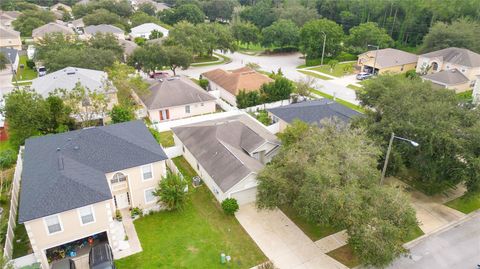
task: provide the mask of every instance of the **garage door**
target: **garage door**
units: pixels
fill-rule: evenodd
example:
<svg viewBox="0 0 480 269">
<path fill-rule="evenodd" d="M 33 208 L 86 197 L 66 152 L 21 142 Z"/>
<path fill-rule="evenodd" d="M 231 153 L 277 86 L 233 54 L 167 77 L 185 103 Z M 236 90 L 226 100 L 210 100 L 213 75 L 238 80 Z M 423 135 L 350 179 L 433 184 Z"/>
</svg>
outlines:
<svg viewBox="0 0 480 269">
<path fill-rule="evenodd" d="M 242 191 L 231 194 L 231 197 L 236 199 L 239 205 L 241 205 L 253 202 L 256 200 L 257 187 L 253 187 Z"/>
</svg>

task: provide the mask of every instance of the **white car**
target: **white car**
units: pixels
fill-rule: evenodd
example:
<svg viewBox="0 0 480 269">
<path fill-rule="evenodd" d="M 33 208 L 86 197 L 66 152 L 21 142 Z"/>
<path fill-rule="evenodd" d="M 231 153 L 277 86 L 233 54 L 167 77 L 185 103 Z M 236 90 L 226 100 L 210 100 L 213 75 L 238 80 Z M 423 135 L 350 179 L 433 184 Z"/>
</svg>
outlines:
<svg viewBox="0 0 480 269">
<path fill-rule="evenodd" d="M 40 77 L 45 76 L 47 73 L 47 71 L 45 67 L 43 66 L 39 66 L 37 70 L 39 78 Z"/>
<path fill-rule="evenodd" d="M 369 73 L 365 73 L 363 72 L 356 75 L 356 77 L 357 80 L 364 80 L 369 78 L 373 75 Z"/>
</svg>

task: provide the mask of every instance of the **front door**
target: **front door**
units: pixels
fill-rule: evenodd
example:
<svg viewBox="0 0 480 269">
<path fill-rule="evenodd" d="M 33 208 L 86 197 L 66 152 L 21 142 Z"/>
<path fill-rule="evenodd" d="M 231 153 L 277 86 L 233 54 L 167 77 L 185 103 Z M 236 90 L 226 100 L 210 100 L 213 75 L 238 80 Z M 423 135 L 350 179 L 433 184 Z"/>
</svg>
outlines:
<svg viewBox="0 0 480 269">
<path fill-rule="evenodd" d="M 117 209 L 121 209 L 129 207 L 129 200 L 128 193 L 121 193 L 123 194 L 119 194 L 115 195 L 115 197 L 116 205 Z"/>
</svg>

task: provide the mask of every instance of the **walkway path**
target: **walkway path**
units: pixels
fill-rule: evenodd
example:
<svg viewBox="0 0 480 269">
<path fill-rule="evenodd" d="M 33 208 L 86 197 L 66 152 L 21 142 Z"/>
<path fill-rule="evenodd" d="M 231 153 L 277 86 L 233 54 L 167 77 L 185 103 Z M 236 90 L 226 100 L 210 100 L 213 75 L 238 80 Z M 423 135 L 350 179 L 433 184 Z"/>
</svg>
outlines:
<svg viewBox="0 0 480 269">
<path fill-rule="evenodd" d="M 127 209 L 125 209 L 121 211 L 122 215 L 122 222 L 124 226 L 126 234 L 128 237 L 128 242 L 130 247 L 127 249 L 114 253 L 115 259 L 121 259 L 121 258 L 129 256 L 142 251 L 142 248 L 137 234 L 133 223 L 133 219 L 131 217 L 130 211 Z"/>
<path fill-rule="evenodd" d="M 341 247 L 347 244 L 348 236 L 346 230 L 344 230 L 328 236 L 327 236 L 316 241 L 315 244 L 322 252 L 327 253 L 331 251 Z"/>
<path fill-rule="evenodd" d="M 277 209 L 257 211 L 254 204 L 249 204 L 241 207 L 236 216 L 240 223 L 269 259 L 280 269 L 312 269 L 316 268 L 327 269 L 345 269 L 347 267 L 330 257 L 299 229 L 284 213 Z"/>
</svg>

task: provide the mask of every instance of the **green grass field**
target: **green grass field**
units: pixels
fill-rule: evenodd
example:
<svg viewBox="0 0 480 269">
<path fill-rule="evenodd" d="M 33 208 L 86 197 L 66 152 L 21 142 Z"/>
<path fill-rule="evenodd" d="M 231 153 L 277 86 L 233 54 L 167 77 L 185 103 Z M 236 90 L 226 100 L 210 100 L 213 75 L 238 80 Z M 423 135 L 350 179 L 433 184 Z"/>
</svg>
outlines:
<svg viewBox="0 0 480 269">
<path fill-rule="evenodd" d="M 198 188 L 190 187 L 190 196 L 183 210 L 179 211 L 164 211 L 141 218 L 134 222 L 143 250 L 143 252 L 116 261 L 117 269 L 158 268 L 197 268 L 201 269 L 226 268 L 243 268 L 247 269 L 266 261 L 267 259 L 258 247 L 241 226 L 234 216 L 227 216 L 222 210 L 219 204 L 205 185 L 204 185 Z M 196 174 L 183 157 L 176 157 L 173 161 L 186 178 L 190 178 Z M 231 256 L 232 260 L 228 265 L 220 264 L 220 256 L 221 252 Z"/>
<path fill-rule="evenodd" d="M 171 147 L 175 145 L 173 137 L 173 132 L 171 131 L 167 131 L 163 132 L 160 132 L 159 135 L 159 142 L 162 146 L 166 148 L 167 147 Z"/>
<path fill-rule="evenodd" d="M 36 70 L 32 69 L 27 66 L 26 62 L 28 59 L 26 55 L 22 55 L 24 56 L 20 56 L 19 62 L 19 66 L 17 71 L 16 78 L 18 81 L 27 80 L 31 80 L 37 78 L 37 74 Z M 20 65 L 24 64 L 24 69 L 20 68 Z M 15 82 L 15 78 L 11 78 L 13 79 L 11 80 Z"/>
<path fill-rule="evenodd" d="M 353 74 L 355 62 L 349 62 L 345 63 L 340 63 L 335 66 L 333 70 L 331 69 L 329 65 L 323 65 L 315 67 L 309 69 L 324 73 L 333 76 L 337 77 L 341 77 L 346 75 Z"/>
<path fill-rule="evenodd" d="M 348 107 L 361 113 L 365 113 L 366 112 L 365 109 L 360 106 L 356 105 L 341 99 L 336 98 L 335 101 Z M 333 101 L 333 96 L 323 92 L 313 89 L 311 89 L 312 92 L 318 95 L 328 99 L 332 99 Z"/>
<path fill-rule="evenodd" d="M 480 208 L 480 194 L 478 193 L 472 194 L 468 194 L 468 193 L 464 195 L 451 201 L 446 203 L 446 205 L 450 207 L 466 214 L 468 214 Z"/>
</svg>

